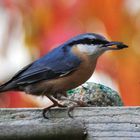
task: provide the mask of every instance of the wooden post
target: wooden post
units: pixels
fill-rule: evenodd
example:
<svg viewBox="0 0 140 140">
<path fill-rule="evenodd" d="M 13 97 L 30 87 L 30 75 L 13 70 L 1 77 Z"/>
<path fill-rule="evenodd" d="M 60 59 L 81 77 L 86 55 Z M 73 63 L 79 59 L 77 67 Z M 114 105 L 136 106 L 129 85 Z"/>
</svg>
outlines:
<svg viewBox="0 0 140 140">
<path fill-rule="evenodd" d="M 22 140 L 26 139 L 26 140 L 30 139 L 37 140 L 41 139 L 41 140 L 45 139 L 50 140 L 78 140 L 131 140 L 140 140 L 140 107 L 85 107 L 81 108 L 79 107 L 74 110 L 72 114 L 74 118 L 69 118 L 67 114 L 67 109 L 52 109 L 48 115 L 49 119 L 44 119 L 42 115 L 42 109 L 0 109 L 0 140 L 11 140 L 18 139 Z"/>
</svg>

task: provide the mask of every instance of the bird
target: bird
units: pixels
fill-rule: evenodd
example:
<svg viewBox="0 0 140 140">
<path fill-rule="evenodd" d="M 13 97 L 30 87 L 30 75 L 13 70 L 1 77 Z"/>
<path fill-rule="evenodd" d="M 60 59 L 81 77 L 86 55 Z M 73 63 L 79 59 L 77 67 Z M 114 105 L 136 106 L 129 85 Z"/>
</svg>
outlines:
<svg viewBox="0 0 140 140">
<path fill-rule="evenodd" d="M 98 58 L 105 52 L 111 50 L 119 50 L 125 48 L 129 47 L 128 46 L 121 42 L 115 41 L 109 41 L 102 35 L 94 33 L 84 33 L 75 36 L 57 47 L 53 49 L 45 55 L 28 65 L 23 68 L 18 72 L 8 81 L 0 86 L 0 93 L 2 93 L 8 91 L 22 91 L 28 94 L 39 96 L 47 96 L 53 103 L 53 105 L 47 108 L 44 108 L 43 115 L 45 118 L 45 114 L 46 110 L 54 106 L 63 107 L 58 101 L 59 96 L 67 96 L 66 91 L 73 89 L 77 87 L 85 82 L 90 78 L 93 73 L 95 69 Z"/>
</svg>

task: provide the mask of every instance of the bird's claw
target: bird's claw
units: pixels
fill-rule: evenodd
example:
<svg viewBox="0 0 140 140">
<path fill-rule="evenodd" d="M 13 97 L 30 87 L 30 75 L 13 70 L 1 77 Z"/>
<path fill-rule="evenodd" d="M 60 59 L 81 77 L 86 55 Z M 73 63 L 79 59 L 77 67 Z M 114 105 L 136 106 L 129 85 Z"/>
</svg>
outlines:
<svg viewBox="0 0 140 140">
<path fill-rule="evenodd" d="M 72 113 L 75 108 L 76 106 L 77 108 L 77 105 L 73 105 L 73 106 L 68 107 L 68 115 L 70 118 L 74 118 L 72 114 Z"/>
<path fill-rule="evenodd" d="M 54 106 L 49 106 L 51 107 L 44 108 L 42 114 L 45 119 L 49 119 L 48 114 L 50 114 L 50 109 Z M 72 111 L 74 110 L 75 106 L 72 106 L 68 108 L 68 116 L 71 118 L 73 118 Z"/>
<path fill-rule="evenodd" d="M 49 117 L 47 116 L 50 112 L 50 110 L 53 106 L 54 108 L 54 105 L 51 106 L 43 109 L 43 110 L 42 114 L 45 119 L 49 119 Z"/>
<path fill-rule="evenodd" d="M 50 118 L 45 115 L 49 113 L 50 113 L 50 109 L 53 107 L 57 107 L 56 106 L 63 108 L 61 107 L 67 107 L 57 102 L 54 103 L 54 104 L 49 107 L 43 109 L 43 110 L 42 114 L 45 119 L 49 119 Z"/>
<path fill-rule="evenodd" d="M 68 109 L 68 116 L 71 118 L 73 118 L 73 115 L 70 113 L 73 111 Z"/>
<path fill-rule="evenodd" d="M 47 113 L 51 110 L 47 109 L 48 110 L 44 109 L 43 108 L 43 113 L 42 111 L 43 116 L 45 119 L 49 119 L 49 117 L 47 117 L 46 113 L 49 114 Z"/>
</svg>

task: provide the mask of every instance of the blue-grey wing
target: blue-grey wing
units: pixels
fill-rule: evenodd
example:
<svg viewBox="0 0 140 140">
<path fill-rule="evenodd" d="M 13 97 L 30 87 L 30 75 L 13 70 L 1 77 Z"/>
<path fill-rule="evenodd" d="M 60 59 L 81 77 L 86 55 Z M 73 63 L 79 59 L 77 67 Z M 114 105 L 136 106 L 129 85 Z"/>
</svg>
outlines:
<svg viewBox="0 0 140 140">
<path fill-rule="evenodd" d="M 68 73 L 73 71 L 77 69 L 81 62 L 81 60 L 75 55 L 71 52 L 71 47 L 69 46 L 61 46 L 53 50 L 49 53 L 43 57 L 37 60 L 31 64 L 27 66 L 16 74 L 10 81 L 12 81 L 16 82 L 17 85 L 29 84 L 37 82 L 43 80 L 48 80 L 53 79 L 60 76 L 65 75 Z"/>
</svg>

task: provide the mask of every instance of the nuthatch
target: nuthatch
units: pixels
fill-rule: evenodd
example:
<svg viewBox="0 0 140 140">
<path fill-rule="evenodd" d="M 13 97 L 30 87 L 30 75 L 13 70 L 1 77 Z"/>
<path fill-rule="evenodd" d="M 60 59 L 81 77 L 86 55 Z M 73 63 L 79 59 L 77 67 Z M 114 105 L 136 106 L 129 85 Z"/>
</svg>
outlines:
<svg viewBox="0 0 140 140">
<path fill-rule="evenodd" d="M 23 91 L 29 94 L 37 95 L 44 95 L 46 96 L 54 103 L 53 106 L 62 106 L 56 99 L 57 95 L 67 96 L 66 95 L 66 91 L 75 88 L 83 83 L 88 80 L 93 73 L 95 68 L 98 57 L 105 52 L 109 50 L 119 50 L 125 48 L 129 47 L 128 46 L 120 42 L 115 42 L 113 41 L 111 42 L 107 40 L 102 36 L 94 33 L 84 33 L 86 34 L 81 34 L 69 40 L 68 41 L 49 52 L 48 54 L 37 60 L 25 67 L 21 70 L 10 80 L 4 84 L 0 86 L 0 92 L 2 92 L 12 90 L 19 91 Z"/>
</svg>

